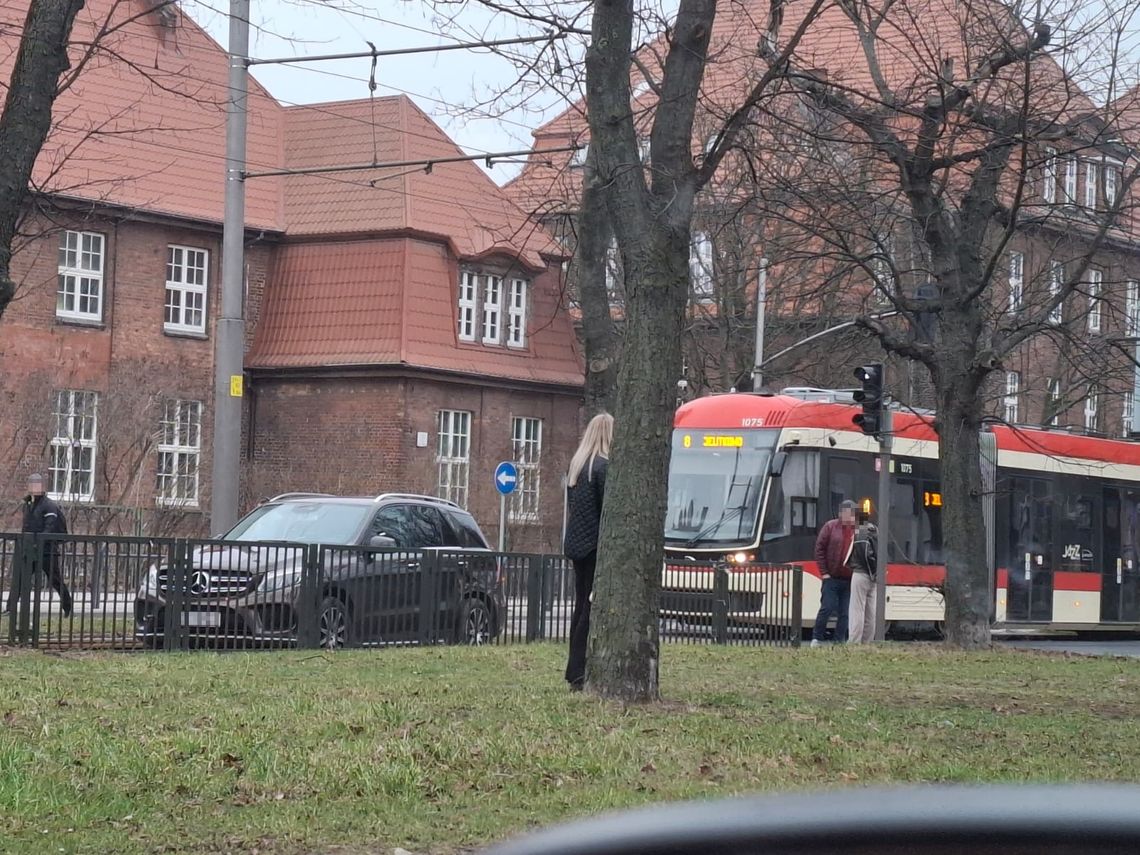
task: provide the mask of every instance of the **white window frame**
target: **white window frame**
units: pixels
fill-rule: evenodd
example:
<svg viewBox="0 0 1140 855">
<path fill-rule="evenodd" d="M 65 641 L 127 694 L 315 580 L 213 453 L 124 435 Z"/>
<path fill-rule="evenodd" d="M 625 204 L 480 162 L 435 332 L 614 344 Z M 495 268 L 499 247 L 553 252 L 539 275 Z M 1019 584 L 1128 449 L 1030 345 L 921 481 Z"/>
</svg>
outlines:
<svg viewBox="0 0 1140 855">
<path fill-rule="evenodd" d="M 588 143 L 571 152 L 570 163 L 570 168 L 584 168 L 588 157 L 589 147 Z"/>
<path fill-rule="evenodd" d="M 469 494 L 469 478 L 473 412 L 460 410 L 439 410 L 437 422 L 437 438 L 438 496 L 466 508 Z"/>
<path fill-rule="evenodd" d="M 74 230 L 65 230 L 60 235 L 60 243 L 58 249 L 58 274 L 56 318 L 87 322 L 101 322 L 103 318 L 106 241 L 102 233 Z"/>
<path fill-rule="evenodd" d="M 1068 157 L 1065 162 L 1066 166 L 1064 192 L 1064 203 L 1071 205 L 1076 204 L 1078 187 L 1079 163 L 1077 159 L 1073 157 Z"/>
<path fill-rule="evenodd" d="M 94 500 L 98 450 L 98 412 L 99 394 L 93 391 L 81 390 L 61 390 L 56 393 L 54 411 L 55 429 L 50 443 L 51 455 L 48 483 L 48 493 L 51 498 L 60 501 L 89 502 Z"/>
<path fill-rule="evenodd" d="M 521 278 L 511 278 L 508 293 L 507 330 L 507 347 L 517 349 L 524 349 L 527 344 L 527 318 L 528 282 Z"/>
<path fill-rule="evenodd" d="M 1051 378 L 1047 380 L 1047 401 L 1050 414 L 1048 422 L 1048 426 L 1055 427 L 1059 425 L 1062 399 L 1061 394 L 1061 380 L 1057 378 Z"/>
<path fill-rule="evenodd" d="M 1090 160 L 1086 164 L 1085 191 L 1085 207 L 1091 209 L 1096 209 L 1099 195 L 1098 191 L 1099 175 L 1098 162 Z"/>
<path fill-rule="evenodd" d="M 1118 192 L 1119 167 L 1115 162 L 1106 162 L 1104 166 L 1104 202 L 1106 208 L 1111 208 L 1116 205 Z"/>
<path fill-rule="evenodd" d="M 1010 251 L 1009 256 L 1009 311 L 1015 315 L 1021 310 L 1024 298 L 1024 254 L 1016 251 Z"/>
<path fill-rule="evenodd" d="M 1042 194 L 1043 198 L 1046 203 L 1053 203 L 1056 201 L 1058 172 L 1057 167 L 1057 149 L 1050 147 L 1045 149 L 1046 158 L 1044 164 Z"/>
<path fill-rule="evenodd" d="M 164 403 L 157 453 L 158 459 L 156 482 L 156 501 L 160 506 L 197 508 L 199 502 L 203 404 L 199 401 L 170 399 Z"/>
<path fill-rule="evenodd" d="M 1015 371 L 1006 372 L 1005 396 L 1003 400 L 1004 410 L 1004 420 L 1009 424 L 1017 424 L 1019 416 L 1020 379 L 1020 373 Z"/>
<path fill-rule="evenodd" d="M 512 456 L 518 472 L 518 482 L 512 496 L 510 517 L 513 522 L 536 522 L 540 519 L 541 483 L 541 466 L 543 423 L 542 418 L 513 416 L 512 421 Z"/>
<path fill-rule="evenodd" d="M 1095 387 L 1090 386 L 1087 391 L 1084 408 L 1084 426 L 1087 431 L 1094 431 L 1097 429 L 1097 422 L 1099 402 L 1099 396 Z"/>
<path fill-rule="evenodd" d="M 647 165 L 650 163 L 651 141 L 648 137 L 641 137 L 637 139 L 638 151 L 640 161 L 643 165 Z"/>
<path fill-rule="evenodd" d="M 201 248 L 173 244 L 168 246 L 164 310 L 164 330 L 173 333 L 205 334 L 208 303 L 209 251 Z M 197 322 L 187 322 L 186 318 L 193 313 L 197 318 Z M 177 303 L 171 301 L 177 294 Z M 197 263 L 191 265 L 191 257 Z"/>
<path fill-rule="evenodd" d="M 482 315 L 482 344 L 497 345 L 502 345 L 503 330 L 504 286 L 503 277 L 495 274 L 487 274 L 481 277 L 484 281 Z"/>
<path fill-rule="evenodd" d="M 612 302 L 618 295 L 618 288 L 620 280 L 620 255 L 616 237 L 611 240 L 606 252 L 605 268 L 606 290 Z"/>
<path fill-rule="evenodd" d="M 460 274 L 458 301 L 457 335 L 460 341 L 473 342 L 477 341 L 476 321 L 479 287 L 479 276 L 475 271 L 463 270 Z"/>
<path fill-rule="evenodd" d="M 1126 283 L 1125 312 L 1125 324 L 1126 336 L 1135 337 L 1140 334 L 1140 281 L 1130 278 Z"/>
<path fill-rule="evenodd" d="M 1123 396 L 1122 409 L 1122 438 L 1129 438 L 1131 434 L 1131 427 L 1134 408 L 1134 395 L 1133 391 L 1126 391 Z"/>
<path fill-rule="evenodd" d="M 1056 299 L 1061 293 L 1064 284 L 1065 276 L 1064 263 L 1054 260 L 1050 262 L 1049 291 L 1050 302 Z M 1059 325 L 1063 323 L 1063 315 L 1064 301 L 1062 300 L 1055 305 L 1050 311 L 1047 319 L 1048 323 Z"/>
<path fill-rule="evenodd" d="M 712 239 L 706 232 L 698 231 L 693 234 L 690 255 L 689 267 L 690 275 L 690 293 L 694 302 L 704 304 L 712 303 L 715 299 L 714 278 L 714 247 Z"/>
<path fill-rule="evenodd" d="M 1103 271 L 1090 267 L 1087 272 L 1088 276 L 1087 284 L 1089 299 L 1089 310 L 1087 322 L 1087 328 L 1090 333 L 1100 333 L 1102 329 L 1102 301 L 1101 297 L 1103 280 Z"/>
</svg>

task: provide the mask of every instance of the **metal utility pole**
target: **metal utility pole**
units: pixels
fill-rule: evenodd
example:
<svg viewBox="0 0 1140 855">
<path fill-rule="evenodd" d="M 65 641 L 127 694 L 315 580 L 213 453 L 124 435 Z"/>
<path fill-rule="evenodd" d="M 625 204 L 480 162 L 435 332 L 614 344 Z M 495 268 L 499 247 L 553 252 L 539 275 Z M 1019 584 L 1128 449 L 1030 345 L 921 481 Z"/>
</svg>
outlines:
<svg viewBox="0 0 1140 855">
<path fill-rule="evenodd" d="M 215 377 L 211 512 L 210 525 L 213 534 L 218 535 L 228 530 L 237 519 L 240 471 L 240 437 L 242 413 L 244 338 L 244 268 L 245 192 L 244 177 L 246 150 L 250 0 L 229 0 L 229 94 L 226 107 L 226 178 L 224 204 L 221 292 L 221 306 L 215 333 Z"/>
<path fill-rule="evenodd" d="M 878 489 L 877 565 L 875 594 L 876 604 L 875 641 L 885 641 L 885 629 L 886 581 L 889 543 L 890 478 L 893 420 L 893 413 L 884 400 L 881 419 Z"/>
<path fill-rule="evenodd" d="M 758 274 L 756 312 L 756 322 L 754 364 L 752 375 L 752 391 L 758 391 L 762 385 L 762 371 L 764 363 L 764 343 L 768 262 L 767 258 L 761 258 Z"/>
</svg>

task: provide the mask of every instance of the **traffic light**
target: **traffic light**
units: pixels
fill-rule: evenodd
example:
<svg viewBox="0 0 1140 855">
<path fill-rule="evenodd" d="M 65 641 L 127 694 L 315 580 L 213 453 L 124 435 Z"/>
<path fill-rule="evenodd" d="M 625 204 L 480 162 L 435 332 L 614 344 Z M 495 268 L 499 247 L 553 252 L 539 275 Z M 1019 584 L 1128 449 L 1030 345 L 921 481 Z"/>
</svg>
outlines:
<svg viewBox="0 0 1140 855">
<path fill-rule="evenodd" d="M 862 413 L 855 415 L 852 420 L 867 435 L 878 435 L 881 429 L 884 394 L 883 383 L 884 377 L 883 366 L 880 362 L 859 366 L 854 373 L 861 382 L 862 388 L 854 392 L 854 400 L 862 405 Z"/>
</svg>

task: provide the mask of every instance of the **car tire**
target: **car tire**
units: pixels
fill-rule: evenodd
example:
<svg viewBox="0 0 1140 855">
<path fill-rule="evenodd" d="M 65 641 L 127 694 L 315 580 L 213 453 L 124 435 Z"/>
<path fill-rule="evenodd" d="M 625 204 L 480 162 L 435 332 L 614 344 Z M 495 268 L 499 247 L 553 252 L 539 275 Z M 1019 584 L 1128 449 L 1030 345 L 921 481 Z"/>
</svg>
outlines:
<svg viewBox="0 0 1140 855">
<path fill-rule="evenodd" d="M 318 612 L 318 643 L 320 648 L 328 650 L 342 649 L 351 643 L 351 617 L 349 609 L 345 602 L 339 598 L 330 596 L 323 599 Z"/>
<path fill-rule="evenodd" d="M 494 614 L 488 604 L 482 599 L 475 597 L 471 597 L 464 600 L 459 612 L 457 643 L 473 646 L 480 646 L 490 643 L 496 635 Z"/>
</svg>

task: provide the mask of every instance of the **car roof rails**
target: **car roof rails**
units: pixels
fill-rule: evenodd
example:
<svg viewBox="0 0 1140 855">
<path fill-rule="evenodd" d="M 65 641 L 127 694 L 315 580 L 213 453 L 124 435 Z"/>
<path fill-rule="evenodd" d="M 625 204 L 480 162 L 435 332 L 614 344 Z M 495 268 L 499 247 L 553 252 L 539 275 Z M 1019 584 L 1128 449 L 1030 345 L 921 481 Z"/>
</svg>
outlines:
<svg viewBox="0 0 1140 855">
<path fill-rule="evenodd" d="M 408 499 L 443 505 L 459 510 L 464 510 L 461 506 L 452 501 L 437 497 L 420 494 L 402 493 L 384 493 L 375 497 L 374 501 L 379 501 L 387 499 Z"/>
<path fill-rule="evenodd" d="M 291 499 L 310 498 L 334 498 L 333 494 L 313 492 L 288 492 L 273 497 L 266 502 L 273 502 Z"/>
</svg>

